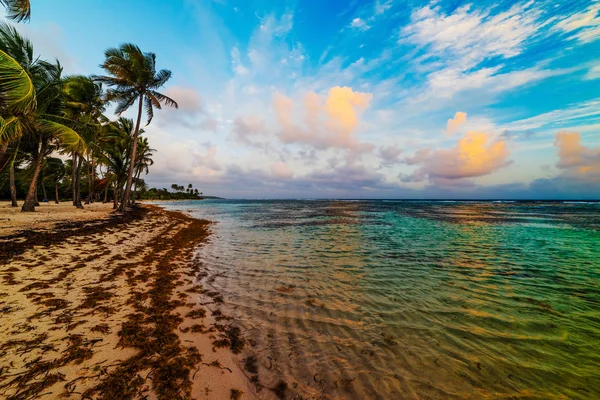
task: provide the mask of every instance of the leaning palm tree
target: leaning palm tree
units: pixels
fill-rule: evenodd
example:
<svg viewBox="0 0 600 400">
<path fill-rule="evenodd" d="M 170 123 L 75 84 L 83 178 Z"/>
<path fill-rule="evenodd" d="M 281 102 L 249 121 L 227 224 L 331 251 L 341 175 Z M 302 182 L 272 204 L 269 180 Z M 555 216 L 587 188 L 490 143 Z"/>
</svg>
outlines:
<svg viewBox="0 0 600 400">
<path fill-rule="evenodd" d="M 157 91 L 169 80 L 172 74 L 169 70 L 156 71 L 156 57 L 154 53 L 143 53 L 138 46 L 131 44 L 124 44 L 119 48 L 111 48 L 105 51 L 106 61 L 100 66 L 107 72 L 108 76 L 95 76 L 95 80 L 105 84 L 110 88 L 107 92 L 106 100 L 116 102 L 117 106 L 115 112 L 120 115 L 131 107 L 137 100 L 138 104 L 138 112 L 136 124 L 132 139 L 131 159 L 135 160 L 142 115 L 144 108 L 147 116 L 147 125 L 153 120 L 153 108 L 161 109 L 163 104 L 177 108 L 177 103 L 172 99 Z M 120 210 L 124 211 L 129 202 L 130 194 L 134 171 L 134 162 L 129 165 L 128 177 L 121 204 Z"/>
<path fill-rule="evenodd" d="M 3 5 L 7 9 L 9 18 L 17 22 L 25 21 L 29 21 L 31 12 L 30 0 L 0 0 L 0 5 Z"/>
</svg>

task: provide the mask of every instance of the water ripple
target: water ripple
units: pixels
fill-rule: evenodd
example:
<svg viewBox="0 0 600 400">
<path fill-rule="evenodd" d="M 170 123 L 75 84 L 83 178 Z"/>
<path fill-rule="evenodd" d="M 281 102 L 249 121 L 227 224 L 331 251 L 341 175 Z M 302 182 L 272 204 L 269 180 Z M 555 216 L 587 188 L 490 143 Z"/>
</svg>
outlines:
<svg viewBox="0 0 600 400">
<path fill-rule="evenodd" d="M 475 398 L 600 398 L 600 205 L 596 203 L 526 202 L 278 201 L 205 201 L 198 203 L 176 203 L 168 207 L 183 209 L 197 216 L 214 220 L 212 242 L 199 250 L 208 274 L 202 281 L 222 293 L 229 312 L 236 317 L 252 342 L 260 365 L 259 377 L 265 386 L 273 386 L 283 376 L 291 389 L 306 398 L 406 399 Z"/>
</svg>

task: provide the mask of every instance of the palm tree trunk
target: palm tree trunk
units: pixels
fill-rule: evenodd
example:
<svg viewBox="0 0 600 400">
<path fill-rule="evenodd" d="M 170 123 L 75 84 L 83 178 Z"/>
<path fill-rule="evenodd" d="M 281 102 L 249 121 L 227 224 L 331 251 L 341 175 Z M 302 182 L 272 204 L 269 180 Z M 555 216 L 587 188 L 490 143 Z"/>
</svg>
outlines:
<svg viewBox="0 0 600 400">
<path fill-rule="evenodd" d="M 78 208 L 83 208 L 83 206 L 81 202 L 81 168 L 83 161 L 83 157 L 79 156 L 76 168 L 76 183 L 75 187 L 76 191 L 75 198 L 75 206 Z"/>
<path fill-rule="evenodd" d="M 135 204 L 135 201 L 137 193 L 137 189 L 138 187 L 137 182 L 139 181 L 139 177 L 141 174 L 141 170 L 139 170 L 136 174 L 136 179 L 135 188 L 132 194 L 132 204 L 136 205 Z"/>
<path fill-rule="evenodd" d="M 130 162 L 127 181 L 125 188 L 121 205 L 119 209 L 121 211 L 125 211 L 125 207 L 127 207 L 129 200 L 131 188 L 133 177 L 134 163 L 135 165 L 138 138 L 140 123 L 141 122 L 143 102 L 144 96 L 140 95 L 138 114 L 136 125 L 134 133 L 132 140 L 133 140 L 132 149 L 130 158 Z"/>
<path fill-rule="evenodd" d="M 113 188 L 113 209 L 117 209 L 118 207 L 118 199 L 117 182 L 115 182 Z"/>
<path fill-rule="evenodd" d="M 108 182 L 105 188 L 104 195 L 104 197 L 103 204 L 108 202 L 108 190 L 109 186 Z"/>
<path fill-rule="evenodd" d="M 11 207 L 18 207 L 17 198 L 15 179 L 14 162 L 14 157 L 10 164 L 9 168 L 10 185 L 11 203 Z"/>
<path fill-rule="evenodd" d="M 34 212 L 37 199 L 36 197 L 38 177 L 39 177 L 47 144 L 47 140 L 41 136 L 40 140 L 41 144 L 40 149 L 35 161 L 35 165 L 34 174 L 30 185 L 27 194 L 25 201 L 22 207 L 22 212 Z"/>
<path fill-rule="evenodd" d="M 91 180 L 90 159 L 88 154 L 87 159 L 87 170 L 88 190 L 88 196 L 85 202 L 85 204 L 90 204 L 92 195 L 92 184 Z"/>
<path fill-rule="evenodd" d="M 47 194 L 44 183 L 42 180 L 41 184 L 43 192 L 43 202 L 48 202 Z"/>
<path fill-rule="evenodd" d="M 19 149 L 21 139 L 19 139 L 17 143 L 13 154 L 10 161 L 9 170 L 10 191 L 11 197 L 11 207 L 18 207 L 16 187 L 15 174 L 14 166 Z"/>
<path fill-rule="evenodd" d="M 58 204 L 59 204 L 59 194 L 58 183 L 58 179 L 55 179 L 55 203 Z"/>
<path fill-rule="evenodd" d="M 94 158 L 93 151 L 91 153 L 90 161 L 91 165 L 90 178 L 90 187 L 89 191 L 90 195 L 90 202 L 94 203 L 95 194 L 94 190 L 95 170 Z"/>
<path fill-rule="evenodd" d="M 38 186 L 36 185 L 34 198 L 35 202 L 35 207 L 40 206 L 38 194 Z"/>
<path fill-rule="evenodd" d="M 8 140 L 7 142 L 1 144 L 0 147 L 0 172 L 2 171 L 6 164 L 4 161 L 4 156 L 5 158 L 6 154 L 9 144 Z"/>
<path fill-rule="evenodd" d="M 73 206 L 76 206 L 76 177 L 77 153 L 74 152 L 72 156 L 72 179 L 71 184 L 72 182 L 72 198 Z"/>
</svg>

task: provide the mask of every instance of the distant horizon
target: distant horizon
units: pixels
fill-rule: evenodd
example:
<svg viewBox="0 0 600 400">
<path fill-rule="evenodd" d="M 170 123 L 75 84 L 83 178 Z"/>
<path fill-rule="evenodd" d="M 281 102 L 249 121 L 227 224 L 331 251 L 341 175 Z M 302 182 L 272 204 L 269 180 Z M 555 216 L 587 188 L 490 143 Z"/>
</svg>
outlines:
<svg viewBox="0 0 600 400">
<path fill-rule="evenodd" d="M 562 199 L 558 198 L 550 199 L 510 198 L 332 198 L 319 197 L 293 198 L 275 198 L 253 198 L 231 197 L 227 198 L 218 196 L 206 195 L 201 196 L 202 197 L 212 197 L 218 200 L 237 200 L 260 201 L 342 201 L 437 201 L 441 202 L 445 201 L 452 202 L 553 202 L 594 203 L 600 203 L 600 199 Z M 203 199 L 174 199 L 170 200 L 159 200 L 164 202 L 173 201 L 194 201 Z"/>
</svg>

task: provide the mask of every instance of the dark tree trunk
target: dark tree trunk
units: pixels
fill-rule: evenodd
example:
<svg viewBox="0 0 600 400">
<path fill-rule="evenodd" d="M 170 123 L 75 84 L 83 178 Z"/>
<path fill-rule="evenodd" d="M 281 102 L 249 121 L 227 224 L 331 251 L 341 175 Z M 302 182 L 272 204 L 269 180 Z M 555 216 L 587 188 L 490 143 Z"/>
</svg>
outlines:
<svg viewBox="0 0 600 400">
<path fill-rule="evenodd" d="M 72 187 L 72 200 L 73 206 L 76 206 L 76 193 L 77 195 L 76 186 L 76 177 L 77 173 L 76 169 L 77 163 L 77 154 L 74 152 L 72 156 L 72 181 L 71 179 Z"/>
<path fill-rule="evenodd" d="M 10 168 L 9 173 L 10 184 L 11 204 L 12 207 L 18 207 L 17 198 L 15 179 L 14 162 L 16 157 L 17 151 L 15 151 L 15 155 L 14 155 L 9 167 Z"/>
<path fill-rule="evenodd" d="M 113 189 L 113 209 L 117 209 L 118 207 L 118 197 L 117 182 L 115 182 Z"/>
<path fill-rule="evenodd" d="M 83 161 L 83 157 L 79 156 L 76 168 L 76 174 L 75 195 L 75 206 L 78 208 L 83 208 L 81 201 L 81 168 Z"/>
<path fill-rule="evenodd" d="M 27 194 L 25 201 L 22 207 L 22 212 L 34 212 L 37 200 L 36 196 L 38 180 L 40 173 L 47 144 L 47 140 L 43 137 L 39 139 L 41 143 L 39 152 L 36 158 L 35 163 L 34 174 L 30 185 Z"/>
<path fill-rule="evenodd" d="M 41 185 L 43 193 L 43 202 L 48 202 L 47 194 L 43 180 L 41 184 Z"/>
<path fill-rule="evenodd" d="M 91 169 L 89 160 L 89 156 L 88 154 L 87 161 L 87 170 L 88 190 L 88 196 L 85 202 L 85 204 L 89 204 L 92 200 L 92 194 L 93 196 L 92 188 Z"/>
<path fill-rule="evenodd" d="M 138 114 L 135 130 L 132 139 L 133 141 L 132 145 L 132 149 L 130 157 L 130 162 L 127 181 L 124 192 L 122 202 L 120 206 L 119 210 L 124 212 L 126 207 L 128 206 L 133 177 L 133 173 L 136 157 L 137 145 L 139 133 L 140 124 L 142 115 L 142 111 L 144 95 L 140 95 Z"/>
<path fill-rule="evenodd" d="M 93 151 L 91 157 L 91 176 L 90 197 L 90 201 L 92 202 L 96 201 L 97 196 L 94 190 L 95 189 L 94 185 L 95 177 L 95 170 L 96 166 L 94 163 Z"/>
<path fill-rule="evenodd" d="M 36 184 L 34 199 L 35 197 L 35 207 L 40 206 L 38 195 L 38 187 Z"/>
<path fill-rule="evenodd" d="M 132 205 L 135 205 L 135 201 L 137 192 L 137 182 L 139 181 L 139 177 L 141 173 L 141 171 L 142 170 L 138 171 L 136 175 L 136 179 L 135 188 L 132 194 L 132 199 L 131 201 Z"/>
<path fill-rule="evenodd" d="M 59 192 L 58 183 L 58 179 L 55 179 L 55 203 L 58 204 L 59 204 Z"/>
<path fill-rule="evenodd" d="M 9 174 L 11 201 L 11 207 L 18 207 L 16 186 L 15 175 L 14 165 L 18 154 L 20 143 L 20 138 L 15 147 L 15 149 L 10 161 L 9 170 Z"/>
<path fill-rule="evenodd" d="M 109 185 L 107 181 L 107 184 L 105 188 L 104 194 L 104 198 L 103 203 L 107 203 L 108 201 L 108 193 Z"/>
<path fill-rule="evenodd" d="M 9 143 L 8 141 L 0 145 L 0 172 L 1 172 L 7 163 L 8 160 L 5 160 L 5 157 L 8 157 L 7 153 L 8 145 L 9 147 Z"/>
</svg>

